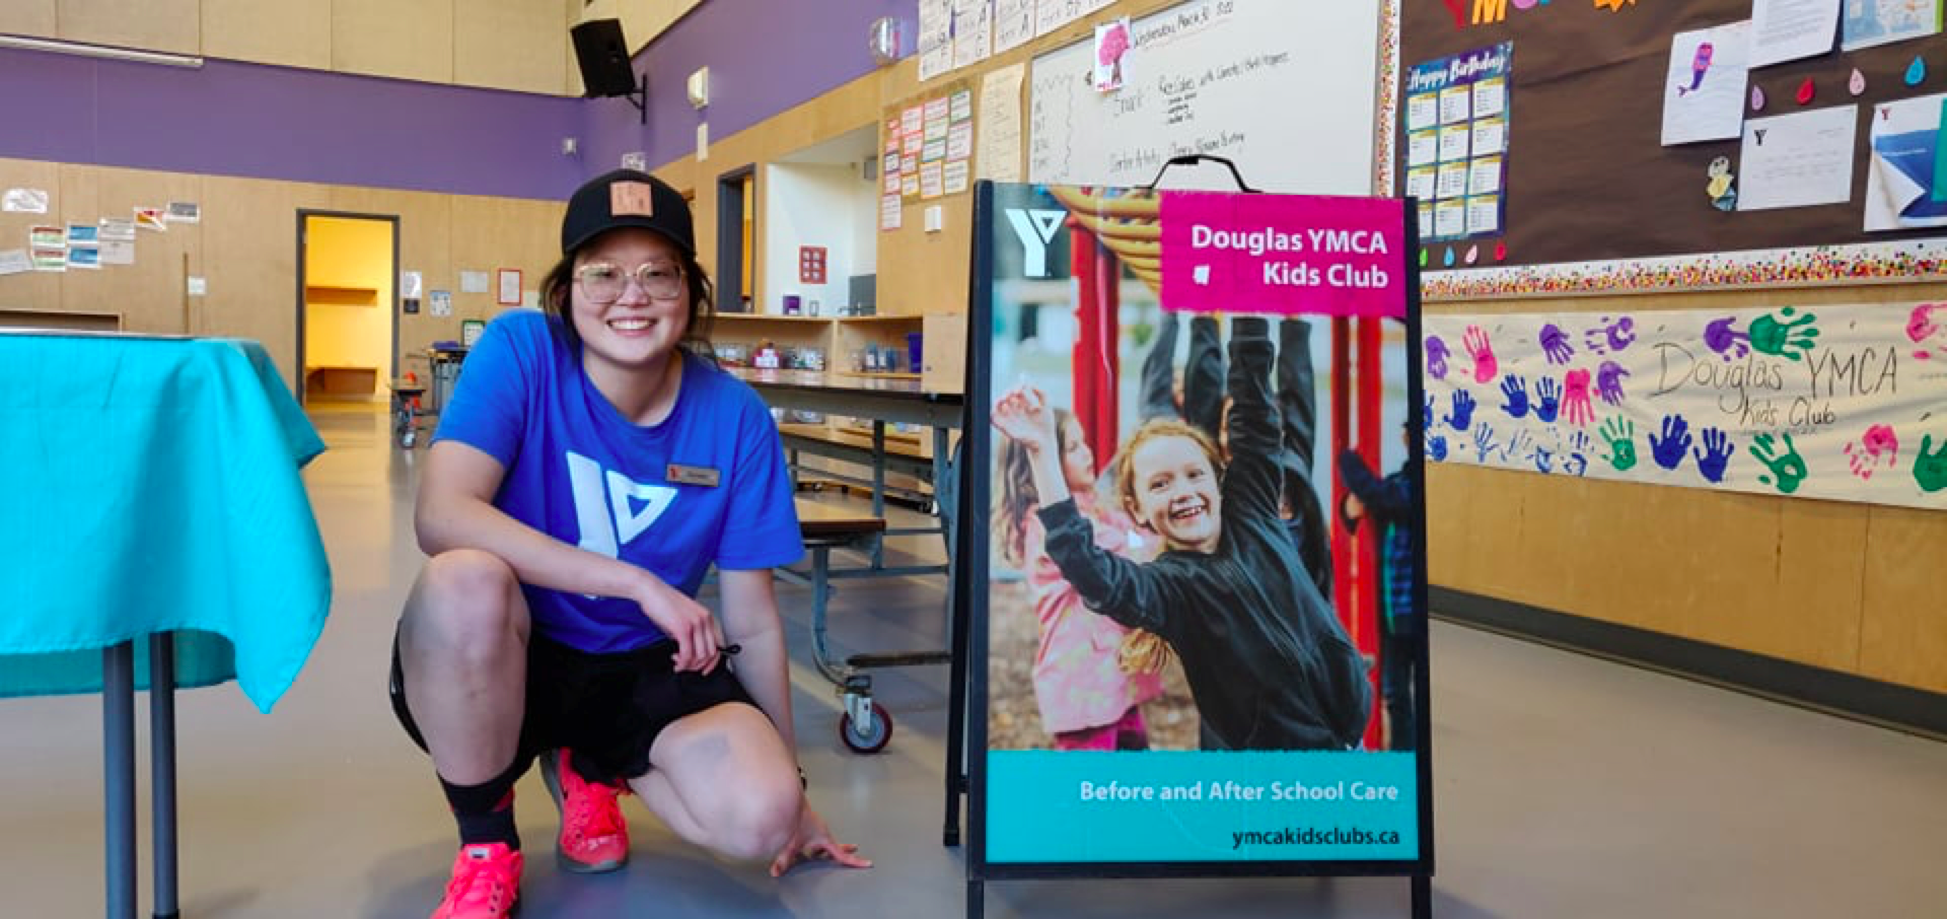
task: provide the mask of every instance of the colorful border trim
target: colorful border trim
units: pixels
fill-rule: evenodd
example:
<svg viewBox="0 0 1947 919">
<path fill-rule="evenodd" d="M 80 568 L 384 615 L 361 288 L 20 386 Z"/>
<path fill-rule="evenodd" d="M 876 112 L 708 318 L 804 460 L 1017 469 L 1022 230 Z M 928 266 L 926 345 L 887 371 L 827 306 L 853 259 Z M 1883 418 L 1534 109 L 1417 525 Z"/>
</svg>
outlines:
<svg viewBox="0 0 1947 919">
<path fill-rule="evenodd" d="M 1663 292 L 1715 288 L 1741 288 L 1871 282 L 1917 282 L 1947 279 L 1947 237 L 1894 242 L 1742 251 L 1737 252 L 1426 272 L 1422 276 L 1422 297 L 1430 302 L 1525 297 Z"/>
<path fill-rule="evenodd" d="M 1381 0 L 1377 79 L 1378 116 L 1374 132 L 1374 171 L 1372 193 L 1376 196 L 1392 198 L 1395 194 L 1395 179 L 1394 146 L 1398 115 L 1400 42 L 1399 21 L 1400 14 L 1398 0 Z"/>
</svg>

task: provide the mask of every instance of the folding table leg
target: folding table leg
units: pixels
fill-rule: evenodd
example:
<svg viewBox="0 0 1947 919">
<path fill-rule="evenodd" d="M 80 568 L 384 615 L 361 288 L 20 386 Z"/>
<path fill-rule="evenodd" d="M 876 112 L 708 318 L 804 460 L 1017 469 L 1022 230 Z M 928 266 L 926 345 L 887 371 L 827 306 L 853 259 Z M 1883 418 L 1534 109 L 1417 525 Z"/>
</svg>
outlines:
<svg viewBox="0 0 1947 919">
<path fill-rule="evenodd" d="M 175 683 L 173 633 L 163 632 L 151 635 L 150 697 L 153 817 L 154 919 L 178 919 L 178 903 L 177 816 L 174 688 Z"/>
<path fill-rule="evenodd" d="M 134 919 L 136 914 L 135 793 L 133 686 L 133 643 L 124 641 L 103 650 L 103 691 L 104 731 L 106 916 L 110 919 Z"/>
</svg>

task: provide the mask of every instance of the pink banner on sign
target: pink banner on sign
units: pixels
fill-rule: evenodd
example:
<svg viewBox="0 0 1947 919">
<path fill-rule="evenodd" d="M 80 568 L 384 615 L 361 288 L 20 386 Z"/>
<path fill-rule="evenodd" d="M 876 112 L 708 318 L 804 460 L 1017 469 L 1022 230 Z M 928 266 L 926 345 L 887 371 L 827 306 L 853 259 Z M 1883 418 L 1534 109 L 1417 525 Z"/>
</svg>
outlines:
<svg viewBox="0 0 1947 919">
<path fill-rule="evenodd" d="M 1162 308 L 1169 311 L 1404 317 L 1408 276 L 1403 203 L 1390 199 L 1164 191 L 1160 194 Z"/>
</svg>

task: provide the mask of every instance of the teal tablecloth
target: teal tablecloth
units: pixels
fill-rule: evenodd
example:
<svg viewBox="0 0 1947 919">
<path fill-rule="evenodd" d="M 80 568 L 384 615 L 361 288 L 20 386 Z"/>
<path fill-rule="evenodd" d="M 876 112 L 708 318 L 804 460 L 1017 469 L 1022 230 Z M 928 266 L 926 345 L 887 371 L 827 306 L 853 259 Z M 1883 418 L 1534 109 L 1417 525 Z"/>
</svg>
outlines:
<svg viewBox="0 0 1947 919">
<path fill-rule="evenodd" d="M 158 632 L 177 632 L 177 685 L 203 686 L 235 678 L 246 697 L 266 713 L 295 679 L 323 628 L 330 601 L 329 565 L 298 469 L 324 446 L 260 344 L 239 340 L 0 334 L 0 697 L 100 691 L 103 647 Z M 146 654 L 138 654 L 138 686 L 146 686 Z"/>
</svg>

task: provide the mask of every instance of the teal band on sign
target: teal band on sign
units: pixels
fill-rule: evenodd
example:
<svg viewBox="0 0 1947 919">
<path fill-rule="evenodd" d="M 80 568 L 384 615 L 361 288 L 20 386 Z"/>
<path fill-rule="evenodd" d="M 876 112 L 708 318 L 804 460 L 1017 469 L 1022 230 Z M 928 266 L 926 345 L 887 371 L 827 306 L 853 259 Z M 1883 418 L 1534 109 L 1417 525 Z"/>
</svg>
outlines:
<svg viewBox="0 0 1947 919">
<path fill-rule="evenodd" d="M 1416 860 L 1420 854 L 1415 759 L 1413 753 L 1292 751 L 1182 752 L 989 751 L 986 841 L 988 862 L 1001 863 L 1336 861 Z"/>
</svg>

